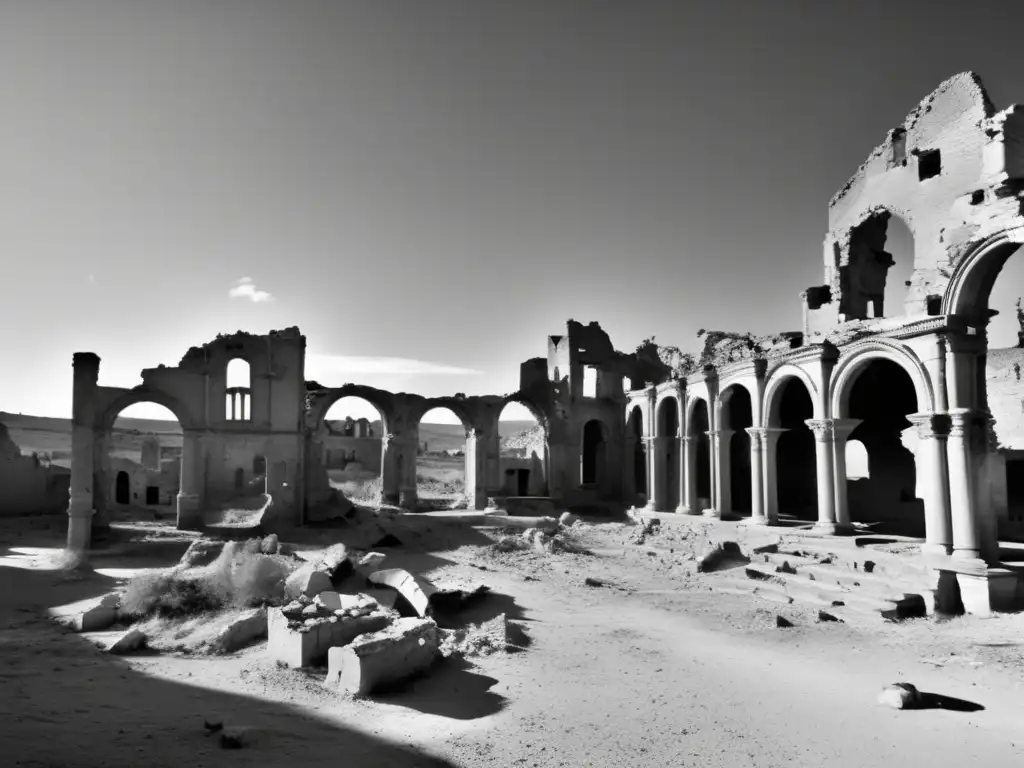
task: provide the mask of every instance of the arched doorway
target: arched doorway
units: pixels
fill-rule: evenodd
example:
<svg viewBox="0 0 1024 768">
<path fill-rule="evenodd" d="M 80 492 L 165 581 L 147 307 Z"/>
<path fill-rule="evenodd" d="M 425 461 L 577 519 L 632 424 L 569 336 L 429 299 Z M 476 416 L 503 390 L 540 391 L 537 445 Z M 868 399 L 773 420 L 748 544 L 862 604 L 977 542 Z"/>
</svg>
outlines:
<svg viewBox="0 0 1024 768">
<path fill-rule="evenodd" d="M 603 423 L 597 420 L 589 420 L 584 426 L 582 433 L 581 468 L 581 484 L 586 485 L 598 485 L 602 474 L 606 469 L 607 441 L 607 431 Z"/>
<path fill-rule="evenodd" d="M 174 503 L 179 492 L 184 448 L 183 431 L 175 414 L 166 406 L 153 401 L 138 399 L 105 415 L 99 428 L 98 439 L 101 445 L 99 474 L 101 481 L 94 486 L 94 501 L 101 524 L 108 522 L 110 507 L 117 506 L 119 516 L 152 518 L 154 512 L 171 515 L 176 512 Z"/>
<path fill-rule="evenodd" d="M 546 472 L 547 452 L 547 433 L 538 408 L 523 401 L 510 400 L 499 413 L 497 422 L 498 436 L 497 477 L 491 484 L 490 495 L 500 497 L 521 496 L 545 496 L 547 492 Z"/>
<path fill-rule="evenodd" d="M 691 449 L 694 455 L 690 462 L 694 472 L 693 489 L 696 496 L 696 509 L 691 509 L 692 513 L 700 513 L 711 507 L 711 461 L 710 442 L 707 433 L 710 429 L 710 421 L 707 403 L 704 399 L 699 399 L 695 402 L 688 424 L 689 436 L 691 440 Z"/>
<path fill-rule="evenodd" d="M 311 459 L 320 463 L 326 475 L 329 488 L 337 491 L 350 501 L 363 506 L 378 507 L 382 501 L 383 487 L 382 480 L 385 426 L 383 414 L 377 406 L 362 397 L 354 396 L 343 396 L 333 403 L 324 414 L 323 429 L 318 430 L 319 440 Z M 267 466 L 265 457 L 254 457 L 254 474 L 261 468 L 265 476 Z M 323 503 L 317 506 L 330 505 L 328 497 Z"/>
<path fill-rule="evenodd" d="M 918 492 L 916 467 L 917 433 L 907 416 L 918 411 L 917 396 L 913 380 L 903 367 L 891 360 L 878 358 L 865 362 L 847 385 L 848 396 L 841 399 L 842 417 L 861 420 L 848 437 L 862 444 L 867 457 L 867 472 L 856 479 L 847 478 L 847 496 L 851 522 L 877 525 L 877 529 L 912 536 L 925 536 L 924 494 Z"/>
<path fill-rule="evenodd" d="M 632 473 L 635 496 L 643 497 L 645 501 L 648 494 L 647 471 L 647 462 L 643 431 L 643 420 L 641 408 L 638 404 L 631 409 L 627 427 L 627 440 L 630 446 L 628 460 L 631 464 L 630 469 Z M 642 506 L 638 499 L 635 505 Z"/>
<path fill-rule="evenodd" d="M 122 505 L 129 505 L 131 500 L 130 487 L 130 480 L 128 472 L 123 470 L 117 472 L 116 480 L 115 503 Z"/>
<path fill-rule="evenodd" d="M 658 447 L 655 459 L 658 463 L 655 476 L 659 486 L 656 496 L 660 510 L 675 510 L 680 504 L 679 455 L 679 410 L 676 398 L 668 396 L 658 405 L 656 438 L 660 438 L 657 442 Z"/>
<path fill-rule="evenodd" d="M 420 418 L 418 429 L 418 445 L 416 449 L 416 483 L 417 509 L 432 510 L 463 508 L 467 507 L 467 494 L 474 490 L 467 488 L 467 462 L 470 458 L 467 449 L 467 430 L 471 427 L 452 409 L 445 406 L 430 408 Z"/>
<path fill-rule="evenodd" d="M 752 510 L 751 463 L 750 436 L 746 429 L 753 426 L 752 403 L 748 390 L 740 385 L 732 385 L 725 389 L 720 396 L 722 403 L 722 439 L 727 440 L 728 472 L 729 508 L 720 511 L 746 515 L 750 515 Z"/>
<path fill-rule="evenodd" d="M 806 421 L 814 418 L 814 408 L 811 394 L 802 380 L 795 376 L 790 376 L 783 381 L 775 392 L 769 411 L 769 428 L 784 431 L 769 434 L 768 440 L 775 439 L 775 499 L 768 502 L 777 504 L 778 521 L 818 521 L 818 506 L 815 438 Z"/>
</svg>

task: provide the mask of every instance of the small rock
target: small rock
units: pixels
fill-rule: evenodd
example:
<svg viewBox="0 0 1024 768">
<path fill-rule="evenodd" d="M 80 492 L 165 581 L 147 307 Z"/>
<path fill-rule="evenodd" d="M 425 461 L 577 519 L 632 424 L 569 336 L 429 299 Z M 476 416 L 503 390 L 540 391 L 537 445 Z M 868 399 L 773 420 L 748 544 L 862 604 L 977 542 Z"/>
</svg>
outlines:
<svg viewBox="0 0 1024 768">
<path fill-rule="evenodd" d="M 878 698 L 878 703 L 897 709 L 911 709 L 919 706 L 921 699 L 921 694 L 915 686 L 909 683 L 900 682 L 884 687 Z"/>
<path fill-rule="evenodd" d="M 220 746 L 225 749 L 240 749 L 251 744 L 255 734 L 254 729 L 247 727 L 231 727 L 220 730 Z"/>
<path fill-rule="evenodd" d="M 792 622 L 786 618 L 780 615 L 776 615 L 776 626 L 779 628 L 786 628 L 794 626 Z"/>
<path fill-rule="evenodd" d="M 834 615 L 823 610 L 818 610 L 818 620 L 821 622 L 842 622 L 839 618 Z"/>
<path fill-rule="evenodd" d="M 567 527 L 571 527 L 578 523 L 580 519 L 578 516 L 570 512 L 567 511 L 562 513 L 558 521 L 560 526 Z"/>
<path fill-rule="evenodd" d="M 590 577 L 586 577 L 584 580 L 584 584 L 589 587 L 601 587 L 605 586 L 605 583 L 598 579 Z"/>
<path fill-rule="evenodd" d="M 263 554 L 272 555 L 279 554 L 281 548 L 278 536 L 275 534 L 270 534 L 261 541 L 261 551 Z"/>
<path fill-rule="evenodd" d="M 109 653 L 121 655 L 133 652 L 144 647 L 146 642 L 146 636 L 142 631 L 136 628 L 132 628 L 112 643 L 107 649 Z"/>
</svg>

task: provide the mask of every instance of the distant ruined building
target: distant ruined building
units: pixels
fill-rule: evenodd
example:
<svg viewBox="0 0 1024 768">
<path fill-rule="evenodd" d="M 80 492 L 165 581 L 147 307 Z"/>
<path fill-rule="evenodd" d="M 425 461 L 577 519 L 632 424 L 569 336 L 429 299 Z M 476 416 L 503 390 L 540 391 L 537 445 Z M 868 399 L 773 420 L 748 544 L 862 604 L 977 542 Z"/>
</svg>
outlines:
<svg viewBox="0 0 1024 768">
<path fill-rule="evenodd" d="M 965 72 L 944 82 L 886 137 L 829 204 L 829 228 L 824 242 L 822 282 L 802 292 L 802 329 L 770 336 L 706 331 L 700 357 L 666 353 L 650 340 L 631 353 L 618 352 L 598 325 L 568 322 L 565 334 L 548 338 L 547 355 L 522 363 L 518 391 L 504 396 L 429 398 L 352 384 L 327 388 L 304 378 L 305 339 L 296 327 L 259 336 L 239 332 L 190 350 L 177 366 L 143 370 L 141 385 L 131 389 L 98 386 L 99 358 L 88 352 L 74 358 L 74 432 L 69 547 L 86 547 L 92 526 L 106 525 L 111 469 L 102 447 L 117 413 L 137 401 L 157 402 L 175 413 L 184 431 L 177 507 L 179 527 L 201 526 L 205 509 L 253 480 L 274 500 L 263 519 L 264 528 L 305 524 L 333 495 L 325 473 L 340 440 L 378 440 L 366 449 L 379 459 L 382 502 L 409 507 L 415 505 L 419 419 L 433 407 L 449 407 L 465 425 L 467 506 L 483 510 L 490 496 L 547 496 L 555 506 L 582 509 L 623 505 L 681 514 L 744 518 L 766 527 L 805 521 L 825 535 L 843 535 L 859 523 L 876 523 L 923 538 L 922 555 L 935 578 L 952 577 L 969 612 L 1004 607 L 1016 588 L 1018 574 L 1001 566 L 996 537 L 1024 535 L 1024 451 L 1019 348 L 989 351 L 986 333 L 991 289 L 1003 264 L 1024 242 L 1024 107 L 995 111 L 976 75 Z M 508 402 L 522 403 L 536 416 L 543 434 L 543 449 L 502 465 L 497 417 Z M 888 223 L 896 218 L 905 224 L 915 239 L 913 273 L 903 306 L 886 306 L 883 300 L 894 258 L 886 249 Z M 330 405 L 346 395 L 365 398 L 382 413 L 382 435 L 338 435 L 323 421 Z M 252 376 L 248 387 L 226 387 L 225 370 L 234 358 L 246 361 Z"/>
</svg>

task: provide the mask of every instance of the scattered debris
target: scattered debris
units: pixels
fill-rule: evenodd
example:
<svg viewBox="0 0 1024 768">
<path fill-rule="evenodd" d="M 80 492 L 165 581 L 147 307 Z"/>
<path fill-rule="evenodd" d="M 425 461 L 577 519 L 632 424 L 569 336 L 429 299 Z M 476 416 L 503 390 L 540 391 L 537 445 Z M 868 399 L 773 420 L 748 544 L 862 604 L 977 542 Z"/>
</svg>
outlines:
<svg viewBox="0 0 1024 768">
<path fill-rule="evenodd" d="M 339 581 L 352 574 L 354 567 L 347 548 L 344 544 L 339 543 L 331 546 L 324 552 L 315 566 L 316 570 L 326 573 L 331 582 Z"/>
<path fill-rule="evenodd" d="M 331 647 L 347 644 L 362 634 L 378 631 L 388 626 L 396 617 L 394 612 L 385 608 L 367 594 L 339 596 L 342 607 L 332 610 L 321 602 L 302 596 L 280 609 L 268 611 L 268 655 L 281 665 L 296 668 L 308 666 L 315 659 L 323 658 Z"/>
<path fill-rule="evenodd" d="M 440 630 L 443 638 L 440 647 L 440 654 L 446 658 L 453 656 L 462 657 L 487 656 L 493 653 L 507 650 L 509 646 L 508 624 L 506 615 L 503 613 L 489 621 L 463 629 L 453 630 Z"/>
<path fill-rule="evenodd" d="M 639 545 L 644 544 L 648 536 L 656 535 L 660 531 L 661 522 L 659 518 L 651 518 L 649 519 L 640 519 L 637 526 L 631 529 L 630 537 L 632 542 Z"/>
<path fill-rule="evenodd" d="M 896 709 L 913 709 L 921 704 L 921 694 L 915 686 L 909 683 L 897 682 L 885 687 L 878 697 L 878 703 Z"/>
<path fill-rule="evenodd" d="M 396 621 L 386 629 L 359 637 L 344 647 L 332 647 L 328 652 L 328 672 L 324 685 L 330 688 L 360 696 L 395 684 L 429 668 L 440 656 L 438 627 L 431 619 L 405 618 Z"/>
</svg>

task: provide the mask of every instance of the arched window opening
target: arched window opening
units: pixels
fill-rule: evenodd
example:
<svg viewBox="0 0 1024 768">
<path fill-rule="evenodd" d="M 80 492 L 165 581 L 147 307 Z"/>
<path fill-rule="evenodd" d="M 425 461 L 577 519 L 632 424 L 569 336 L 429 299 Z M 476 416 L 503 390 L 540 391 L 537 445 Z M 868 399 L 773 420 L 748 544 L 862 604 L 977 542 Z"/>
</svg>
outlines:
<svg viewBox="0 0 1024 768">
<path fill-rule="evenodd" d="M 115 504 L 126 505 L 130 504 L 130 481 L 129 474 L 125 471 L 118 471 L 116 479 Z"/>
<path fill-rule="evenodd" d="M 912 233 L 902 220 L 886 211 L 878 211 L 852 230 L 849 243 L 848 264 L 840 270 L 845 284 L 843 312 L 850 318 L 865 319 L 897 316 L 905 313 L 904 304 L 914 269 L 914 243 Z"/>
<path fill-rule="evenodd" d="M 853 481 L 870 479 L 870 470 L 867 449 L 862 441 L 854 439 L 848 439 L 846 445 L 845 464 L 847 481 Z"/>
<path fill-rule="evenodd" d="M 226 370 L 225 418 L 229 421 L 251 421 L 251 370 L 248 362 L 240 358 L 234 358 L 228 362 Z"/>
<path fill-rule="evenodd" d="M 475 489 L 467 488 L 467 462 L 472 458 L 467 449 L 467 427 L 453 410 L 446 407 L 436 407 L 425 412 L 419 421 L 419 444 L 426 443 L 429 449 L 416 458 L 416 482 L 418 507 L 426 510 L 449 509 L 463 507 L 467 502 L 467 494 L 472 494 Z"/>
<path fill-rule="evenodd" d="M 324 429 L 319 432 L 319 450 L 313 451 L 327 475 L 329 486 L 353 503 L 372 507 L 379 506 L 382 500 L 394 505 L 398 503 L 398 488 L 391 489 L 386 499 L 382 479 L 384 444 L 380 436 L 385 434 L 383 416 L 377 407 L 361 397 L 345 396 L 334 402 L 324 415 Z M 327 509 L 333 502 L 344 503 L 334 497 L 329 497 L 319 504 L 315 504 L 317 509 Z M 368 425 L 366 436 L 356 435 L 356 425 L 362 421 Z"/>
<path fill-rule="evenodd" d="M 605 470 L 607 443 L 606 429 L 600 421 L 590 420 L 585 424 L 582 435 L 581 480 L 584 485 L 598 484 L 601 477 Z"/>
<path fill-rule="evenodd" d="M 257 476 L 266 474 L 266 467 L 267 465 L 265 456 L 258 455 L 253 458 L 253 474 Z"/>
<path fill-rule="evenodd" d="M 530 406 L 514 401 L 505 405 L 498 417 L 499 445 L 499 487 L 493 488 L 488 484 L 488 494 L 496 497 L 543 496 L 547 494 L 546 475 L 547 444 L 546 431 Z"/>
</svg>

